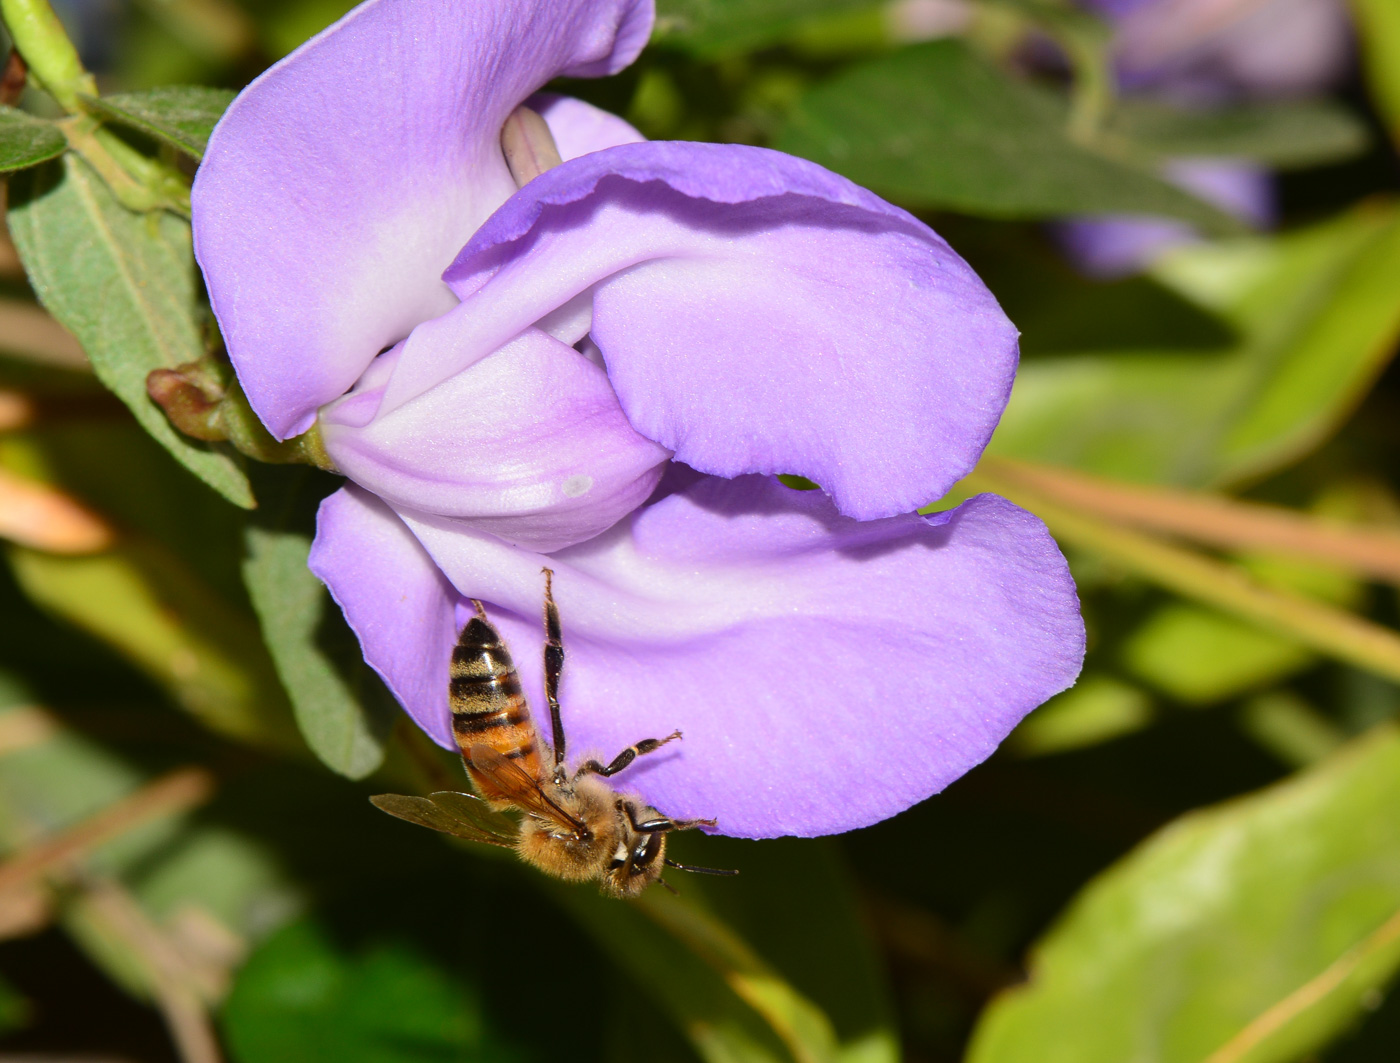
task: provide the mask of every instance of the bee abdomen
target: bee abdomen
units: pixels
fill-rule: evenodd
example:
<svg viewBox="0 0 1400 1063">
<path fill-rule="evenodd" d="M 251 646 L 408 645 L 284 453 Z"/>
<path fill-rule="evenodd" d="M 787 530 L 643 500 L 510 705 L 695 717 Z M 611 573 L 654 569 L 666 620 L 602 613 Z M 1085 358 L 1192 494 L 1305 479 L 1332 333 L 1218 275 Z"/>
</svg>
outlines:
<svg viewBox="0 0 1400 1063">
<path fill-rule="evenodd" d="M 494 627 L 477 616 L 465 626 L 453 651 L 450 667 L 450 702 L 453 730 L 464 755 L 477 743 L 486 744 L 517 763 L 532 776 L 540 771 L 535 739 L 536 733 L 511 655 Z"/>
</svg>

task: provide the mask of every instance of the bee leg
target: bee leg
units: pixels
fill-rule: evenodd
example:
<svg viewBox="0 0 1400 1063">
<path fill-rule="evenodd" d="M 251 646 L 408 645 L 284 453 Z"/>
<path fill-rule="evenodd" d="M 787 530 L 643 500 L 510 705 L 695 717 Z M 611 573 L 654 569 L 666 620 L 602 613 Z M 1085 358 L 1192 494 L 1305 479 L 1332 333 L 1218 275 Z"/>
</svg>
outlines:
<svg viewBox="0 0 1400 1063">
<path fill-rule="evenodd" d="M 565 781 L 565 738 L 558 695 L 559 684 L 565 656 L 562 644 L 562 633 L 560 616 L 552 595 L 552 570 L 546 567 L 542 569 L 545 579 L 544 615 L 545 641 L 543 654 L 545 693 L 550 711 L 554 765 L 553 781 L 562 786 Z"/>
<path fill-rule="evenodd" d="M 678 820 L 663 816 L 639 822 L 637 818 L 638 807 L 631 801 L 619 801 L 619 807 L 625 811 L 633 829 L 640 833 L 655 833 L 715 826 L 717 821 L 713 819 L 692 819 Z"/>
<path fill-rule="evenodd" d="M 645 739 L 623 750 L 606 767 L 596 760 L 589 760 L 582 765 L 576 774 L 581 775 L 588 773 L 609 777 L 622 771 L 634 761 L 638 756 L 650 753 L 670 742 L 681 738 L 682 734 L 678 729 L 663 739 Z"/>
</svg>

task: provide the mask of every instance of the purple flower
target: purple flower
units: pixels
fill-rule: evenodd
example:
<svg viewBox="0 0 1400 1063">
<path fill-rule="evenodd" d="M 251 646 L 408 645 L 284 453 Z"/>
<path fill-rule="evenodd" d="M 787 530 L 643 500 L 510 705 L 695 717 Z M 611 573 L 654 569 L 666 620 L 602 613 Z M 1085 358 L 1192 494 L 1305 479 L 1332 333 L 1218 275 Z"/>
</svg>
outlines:
<svg viewBox="0 0 1400 1063">
<path fill-rule="evenodd" d="M 640 0 L 371 0 L 253 83 L 217 127 L 194 188 L 196 251 L 239 378 L 258 416 L 281 438 L 319 423 L 328 452 L 353 482 L 323 503 L 310 565 L 339 601 L 367 656 L 417 723 L 448 748 L 447 661 L 470 598 L 480 598 L 511 644 L 532 704 L 541 709 L 541 565 L 553 567 L 568 657 L 561 694 L 571 757 L 612 754 L 638 739 L 682 729 L 686 740 L 641 761 L 618 780 L 672 816 L 717 816 L 722 833 L 752 837 L 836 832 L 883 819 L 934 792 L 986 757 L 1027 711 L 1074 681 L 1084 639 L 1074 588 L 1060 553 L 1036 518 L 991 495 L 926 519 L 911 511 L 939 497 L 973 466 L 1005 405 L 1016 363 L 1015 331 L 971 269 L 922 222 L 818 166 L 767 150 L 729 145 L 645 142 L 623 122 L 575 100 L 535 97 L 565 161 L 517 190 L 499 146 L 505 120 L 551 77 L 605 75 L 631 62 L 650 34 L 651 4 Z M 804 474 L 824 491 L 792 491 L 769 474 Z"/>
<path fill-rule="evenodd" d="M 1248 97 L 1267 98 L 1319 91 L 1337 80 L 1345 70 L 1351 54 L 1349 23 L 1342 0 L 1079 0 L 1109 20 L 1115 28 L 1114 57 L 1122 89 L 1131 94 L 1151 94 L 1187 107 L 1210 108 Z M 1074 264 L 1087 275 L 1108 280 L 1141 271 L 1167 250 L 1201 239 L 1193 226 L 1163 218 L 1126 216 L 1080 217 L 1056 224 L 1052 230 L 1056 240 Z M 1273 224 L 1275 209 L 1273 183 L 1268 169 L 1242 159 L 1175 159 L 1164 168 L 1163 177 L 1259 228 Z"/>
<path fill-rule="evenodd" d="M 1270 98 L 1316 92 L 1338 81 L 1351 59 L 1351 33 L 1344 0 L 1080 0 L 1109 19 L 1116 28 L 1114 54 L 1125 89 L 1152 89 L 1188 103 L 1215 103 L 1242 96 Z"/>
<path fill-rule="evenodd" d="M 1075 218 L 1055 224 L 1052 231 L 1057 242 L 1083 274 L 1100 279 L 1120 278 L 1138 272 L 1168 250 L 1201 240 L 1198 230 L 1186 223 L 1152 216 L 1108 215 Z M 1271 173 L 1257 164 L 1233 159 L 1177 159 L 1165 165 L 1163 177 L 1260 229 L 1274 223 L 1275 197 Z"/>
</svg>

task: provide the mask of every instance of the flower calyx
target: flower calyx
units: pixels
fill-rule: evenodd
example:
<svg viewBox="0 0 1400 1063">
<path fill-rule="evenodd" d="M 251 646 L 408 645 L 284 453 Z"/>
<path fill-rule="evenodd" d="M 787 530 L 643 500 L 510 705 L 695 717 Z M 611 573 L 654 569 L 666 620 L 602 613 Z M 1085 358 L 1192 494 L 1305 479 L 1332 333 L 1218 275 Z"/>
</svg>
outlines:
<svg viewBox="0 0 1400 1063">
<path fill-rule="evenodd" d="M 240 452 L 259 461 L 275 464 L 310 464 L 330 472 L 339 472 L 324 448 L 318 423 L 299 436 L 283 441 L 276 440 L 258 419 L 228 366 L 208 357 L 172 368 L 157 369 L 148 374 L 146 382 L 147 393 L 165 412 L 172 425 L 186 435 L 208 442 L 227 442 Z"/>
<path fill-rule="evenodd" d="M 508 167 L 517 187 L 522 188 L 535 177 L 561 164 L 562 158 L 559 149 L 545 120 L 540 114 L 528 107 L 521 105 L 514 110 L 503 125 L 501 133 L 501 147 Z"/>
</svg>

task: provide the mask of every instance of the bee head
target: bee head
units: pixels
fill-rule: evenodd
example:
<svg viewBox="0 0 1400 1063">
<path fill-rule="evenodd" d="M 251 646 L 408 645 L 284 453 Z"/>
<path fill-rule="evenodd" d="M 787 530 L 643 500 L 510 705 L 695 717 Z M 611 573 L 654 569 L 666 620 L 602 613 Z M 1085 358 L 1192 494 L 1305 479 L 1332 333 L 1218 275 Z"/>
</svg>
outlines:
<svg viewBox="0 0 1400 1063">
<path fill-rule="evenodd" d="M 621 897 L 633 897 L 638 895 L 659 878 L 663 866 L 665 847 L 665 831 L 640 832 L 630 829 L 624 831 L 609 861 L 605 879 L 607 891 Z"/>
</svg>

